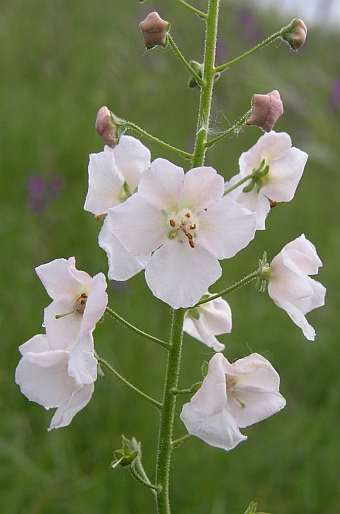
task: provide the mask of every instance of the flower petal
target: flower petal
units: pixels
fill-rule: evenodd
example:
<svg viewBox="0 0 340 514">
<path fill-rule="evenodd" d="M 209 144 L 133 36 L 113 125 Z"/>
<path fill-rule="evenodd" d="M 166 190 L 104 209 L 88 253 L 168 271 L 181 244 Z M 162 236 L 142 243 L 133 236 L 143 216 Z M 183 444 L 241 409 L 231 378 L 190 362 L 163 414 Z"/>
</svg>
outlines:
<svg viewBox="0 0 340 514">
<path fill-rule="evenodd" d="M 115 162 L 114 151 L 110 150 L 90 155 L 88 171 L 89 177 L 89 185 L 87 195 L 85 200 L 84 209 L 92 213 L 97 216 L 107 213 L 108 209 L 122 202 L 120 196 L 124 182 L 124 178 L 118 169 Z"/>
<path fill-rule="evenodd" d="M 59 406 L 64 401 L 71 396 L 78 387 L 72 377 L 68 375 L 67 369 L 69 353 L 61 350 L 42 352 L 41 353 L 27 352 L 20 361 L 16 369 L 15 378 L 16 383 L 20 386 L 21 392 L 30 400 L 42 405 L 47 409 Z"/>
<path fill-rule="evenodd" d="M 211 284 L 215 282 L 221 275 L 221 268 L 217 260 L 208 253 L 205 249 L 198 245 L 194 249 L 177 238 L 173 239 L 167 239 L 163 246 L 154 252 L 146 268 L 145 276 L 147 284 L 155 296 L 176 309 L 183 307 L 190 307 L 196 304 L 207 290 Z"/>
<path fill-rule="evenodd" d="M 124 179 L 128 184 L 132 192 L 136 189 L 140 180 L 142 174 L 146 169 L 150 167 L 150 159 L 151 157 L 150 152 L 147 147 L 142 144 L 139 140 L 131 136 L 123 135 L 120 139 L 118 145 L 113 150 L 106 146 L 104 151 L 115 153 L 114 154 L 115 161 L 120 173 L 123 175 Z"/>
<path fill-rule="evenodd" d="M 92 333 L 88 333 L 80 338 L 74 346 L 70 353 L 68 365 L 68 374 L 75 379 L 76 384 L 89 384 L 95 381 L 97 377 L 97 360 L 94 356 L 94 347 Z"/>
<path fill-rule="evenodd" d="M 96 324 L 104 314 L 108 301 L 108 296 L 106 292 L 105 293 L 107 286 L 106 279 L 103 273 L 99 273 L 93 277 L 92 282 L 92 286 L 88 295 L 84 312 L 82 318 L 80 332 L 80 336 L 82 336 L 94 329 Z"/>
<path fill-rule="evenodd" d="M 221 200 L 207 210 L 202 212 L 200 218 L 200 228 L 197 239 L 201 245 L 209 251 L 218 259 L 224 259 L 232 257 L 239 251 L 248 245 L 255 235 L 256 223 L 256 215 L 233 200 L 224 196 Z"/>
<path fill-rule="evenodd" d="M 225 409 L 213 415 L 206 417 L 204 413 L 193 409 L 190 403 L 186 403 L 183 407 L 180 417 L 189 433 L 198 437 L 213 447 L 221 448 L 227 451 L 231 450 L 241 442 L 247 439 L 247 437 L 241 434 L 235 421 L 230 412 Z"/>
<path fill-rule="evenodd" d="M 160 209 L 169 212 L 177 208 L 178 200 L 183 187 L 184 175 L 183 169 L 164 159 L 159 158 L 153 161 L 150 168 L 143 174 L 137 191 L 147 200 Z"/>
<path fill-rule="evenodd" d="M 133 195 L 124 203 L 115 207 L 108 212 L 110 228 L 121 243 L 129 252 L 136 256 L 146 256 L 160 246 L 167 237 L 166 221 L 166 217 L 158 207 L 146 200 L 138 193 Z"/>
<path fill-rule="evenodd" d="M 55 413 L 52 419 L 50 424 L 49 431 L 55 428 L 60 428 L 66 426 L 70 424 L 74 416 L 88 404 L 92 396 L 94 389 L 94 384 L 93 383 L 89 384 L 85 384 L 84 386 L 78 386 L 78 389 L 73 393 L 71 397 L 64 401 L 59 407 Z"/>
<path fill-rule="evenodd" d="M 215 204 L 223 196 L 224 188 L 224 180 L 222 176 L 218 175 L 214 169 L 210 167 L 198 167 L 190 170 L 185 174 L 184 183 L 180 201 L 183 206 L 193 210 L 203 210 Z"/>
<path fill-rule="evenodd" d="M 99 246 L 106 251 L 109 265 L 108 278 L 112 280 L 123 281 L 127 280 L 138 273 L 145 268 L 149 258 L 147 257 L 138 257 L 129 253 L 113 233 L 110 228 L 108 218 L 106 217 L 99 235 Z"/>
</svg>

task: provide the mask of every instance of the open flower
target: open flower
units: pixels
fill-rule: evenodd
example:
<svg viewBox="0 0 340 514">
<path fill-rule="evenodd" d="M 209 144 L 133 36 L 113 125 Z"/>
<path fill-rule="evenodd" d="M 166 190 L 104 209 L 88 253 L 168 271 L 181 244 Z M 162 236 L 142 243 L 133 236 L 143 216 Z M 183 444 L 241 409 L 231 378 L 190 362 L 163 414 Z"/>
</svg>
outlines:
<svg viewBox="0 0 340 514">
<path fill-rule="evenodd" d="M 306 153 L 292 146 L 291 137 L 286 133 L 278 133 L 272 131 L 261 136 L 256 144 L 249 150 L 241 155 L 239 161 L 240 173 L 232 178 L 225 186 L 225 191 L 249 175 L 256 175 L 229 193 L 232 198 L 257 214 L 257 229 L 265 230 L 265 220 L 271 206 L 279 202 L 287 202 L 293 199 L 298 184 L 300 180 L 308 157 Z"/>
<path fill-rule="evenodd" d="M 282 409 L 285 405 L 285 401 L 279 392 L 279 376 L 268 360 L 258 354 L 254 353 L 231 364 L 221 353 L 216 353 L 209 362 L 208 374 L 204 379 L 201 387 L 183 408 L 180 417 L 189 433 L 200 438 L 212 446 L 221 448 L 227 451 L 232 449 L 247 437 L 240 432 L 239 428 L 243 428 L 263 420 Z"/>
<path fill-rule="evenodd" d="M 107 304 L 108 298 L 105 291 L 107 286 L 105 277 L 102 272 L 92 277 L 83 271 L 75 269 L 75 258 L 71 256 L 68 260 L 62 259 L 57 259 L 36 268 L 36 272 L 53 301 L 44 311 L 44 322 L 51 349 L 70 349 L 79 338 L 92 331 L 104 312 Z"/>
<path fill-rule="evenodd" d="M 147 283 L 154 295 L 175 308 L 190 307 L 196 304 L 211 284 L 221 276 L 221 269 L 218 260 L 231 257 L 247 245 L 254 236 L 255 228 L 255 215 L 229 198 L 223 197 L 224 189 L 223 179 L 213 168 L 205 167 L 195 168 L 187 172 L 164 159 L 156 159 L 148 170 L 143 173 L 137 192 L 121 205 L 109 210 L 109 220 L 112 231 L 129 252 L 137 256 L 146 256 L 153 253 L 146 266 L 145 277 Z"/>
<path fill-rule="evenodd" d="M 277 306 L 285 310 L 293 321 L 297 325 L 302 329 L 303 333 L 308 340 L 315 340 L 315 329 L 306 321 L 305 314 L 318 307 L 324 305 L 326 289 L 322 284 L 309 277 L 309 275 L 313 275 L 318 273 L 318 269 L 322 263 L 316 252 L 315 246 L 302 235 L 286 245 L 281 251 L 272 261 L 269 269 L 265 276 L 268 281 L 268 293 Z"/>
<path fill-rule="evenodd" d="M 75 415 L 88 404 L 91 398 L 94 388 L 94 382 L 97 377 L 97 361 L 94 354 L 92 333 L 88 333 L 74 343 L 72 351 L 60 348 L 58 349 L 52 348 L 46 335 L 38 334 L 19 347 L 22 357 L 16 369 L 15 380 L 20 387 L 22 393 L 30 400 L 42 405 L 46 409 L 57 408 L 50 425 L 49 430 L 69 425 Z"/>
<path fill-rule="evenodd" d="M 223 298 L 216 298 L 216 299 L 189 310 L 185 314 L 184 325 L 183 330 L 191 336 L 202 342 L 216 351 L 219 352 L 223 351 L 225 347 L 224 344 L 220 343 L 215 336 L 231 332 L 232 326 L 232 316 L 229 304 Z M 209 293 L 205 296 L 211 296 Z"/>
<path fill-rule="evenodd" d="M 150 152 L 140 141 L 133 137 L 122 135 L 118 145 L 113 149 L 105 146 L 104 151 L 90 156 L 88 172 L 89 176 L 89 187 L 85 202 L 84 209 L 91 212 L 98 218 L 107 213 L 109 209 L 125 201 L 136 190 L 143 171 L 150 166 Z M 109 230 L 106 218 L 99 236 L 99 246 L 107 252 L 109 267 L 108 278 L 114 280 L 126 280 L 145 268 L 147 259 L 129 254 L 110 230 Z"/>
</svg>

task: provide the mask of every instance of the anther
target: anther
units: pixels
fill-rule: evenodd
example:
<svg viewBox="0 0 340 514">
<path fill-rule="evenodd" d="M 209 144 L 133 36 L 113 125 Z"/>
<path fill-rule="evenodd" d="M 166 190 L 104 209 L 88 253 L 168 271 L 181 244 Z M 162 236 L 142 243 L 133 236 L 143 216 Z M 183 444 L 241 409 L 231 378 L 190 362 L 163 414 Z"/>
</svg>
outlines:
<svg viewBox="0 0 340 514">
<path fill-rule="evenodd" d="M 176 225 L 176 224 L 175 220 L 171 219 L 169 222 L 171 227 L 175 227 Z"/>
</svg>

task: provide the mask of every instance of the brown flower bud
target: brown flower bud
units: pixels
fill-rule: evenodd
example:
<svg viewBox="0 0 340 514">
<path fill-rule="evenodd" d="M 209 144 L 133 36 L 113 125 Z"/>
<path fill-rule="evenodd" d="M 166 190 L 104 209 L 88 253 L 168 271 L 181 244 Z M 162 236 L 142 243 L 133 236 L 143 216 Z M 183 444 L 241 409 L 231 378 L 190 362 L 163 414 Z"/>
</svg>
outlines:
<svg viewBox="0 0 340 514">
<path fill-rule="evenodd" d="M 99 110 L 97 114 L 95 126 L 96 133 L 101 137 L 107 146 L 113 148 L 117 145 L 119 140 L 116 127 L 112 120 L 111 114 L 109 110 L 106 106 L 102 106 Z"/>
<path fill-rule="evenodd" d="M 277 90 L 273 90 L 273 91 L 265 95 L 259 94 L 254 94 L 253 99 L 252 112 L 246 123 L 249 125 L 253 125 L 261 127 L 265 132 L 270 132 L 278 118 L 283 114 L 283 104 L 280 98 L 280 94 Z"/>
<path fill-rule="evenodd" d="M 169 29 L 169 23 L 161 18 L 156 11 L 152 11 L 139 25 L 139 26 L 143 34 L 145 46 L 148 49 L 158 45 L 161 46 L 166 46 L 167 42 L 166 40 L 167 32 Z"/>
<path fill-rule="evenodd" d="M 304 22 L 300 19 L 294 19 L 287 28 L 287 31 L 281 33 L 281 37 L 289 44 L 291 48 L 295 51 L 302 47 L 305 42 L 307 34 L 307 28 Z"/>
</svg>

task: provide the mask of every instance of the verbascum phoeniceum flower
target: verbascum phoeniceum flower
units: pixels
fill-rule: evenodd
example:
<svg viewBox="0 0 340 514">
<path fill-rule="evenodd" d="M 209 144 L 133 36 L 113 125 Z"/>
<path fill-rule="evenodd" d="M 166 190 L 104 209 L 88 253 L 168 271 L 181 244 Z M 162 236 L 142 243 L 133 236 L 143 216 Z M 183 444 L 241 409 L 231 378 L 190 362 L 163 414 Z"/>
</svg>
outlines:
<svg viewBox="0 0 340 514">
<path fill-rule="evenodd" d="M 224 185 L 226 191 L 253 173 L 253 177 L 246 181 L 228 193 L 231 198 L 257 214 L 257 230 L 264 230 L 266 218 L 272 206 L 280 202 L 288 202 L 292 200 L 299 182 L 302 176 L 308 155 L 304 152 L 292 146 L 291 137 L 286 133 L 278 133 L 273 130 L 261 136 L 255 145 L 249 150 L 241 154 L 239 161 L 240 172 Z"/>
<path fill-rule="evenodd" d="M 36 267 L 36 272 L 52 301 L 50 305 L 44 309 L 44 324 L 49 343 L 50 349 L 72 349 L 72 345 L 80 338 L 86 334 L 93 331 L 97 322 L 101 319 L 107 306 L 108 298 L 106 291 L 107 285 L 104 273 L 99 273 L 92 278 L 88 273 L 75 269 L 75 257 L 70 257 L 68 260 L 61 258 Z"/>
<path fill-rule="evenodd" d="M 313 279 L 309 275 L 316 275 L 322 263 L 313 244 L 302 234 L 301 236 L 284 246 L 280 253 L 273 259 L 269 266 L 264 268 L 263 278 L 268 282 L 268 293 L 277 306 L 285 310 L 296 325 L 301 328 L 305 337 L 309 340 L 315 340 L 315 329 L 308 322 L 305 315 L 316 308 L 324 305 L 325 301 L 326 288 L 319 282 Z"/>
<path fill-rule="evenodd" d="M 184 174 L 183 169 L 164 159 L 156 159 L 142 175 L 137 192 L 121 204 L 108 211 L 110 228 L 128 252 L 136 256 L 150 256 L 146 265 L 145 274 L 146 281 L 153 294 L 174 308 L 191 307 L 196 304 L 209 288 L 221 275 L 219 260 L 232 257 L 252 240 L 255 233 L 256 215 L 230 198 L 224 196 L 224 179 L 211 167 L 204 167 L 193 168 Z"/>
<path fill-rule="evenodd" d="M 15 381 L 20 387 L 21 391 L 28 399 L 41 405 L 46 409 L 55 408 L 57 409 L 51 421 L 49 430 L 69 425 L 76 414 L 87 405 L 91 398 L 94 390 L 94 383 L 97 377 L 97 361 L 94 355 L 92 332 L 88 332 L 77 340 L 72 342 L 71 349 L 65 349 L 63 343 L 59 347 L 55 344 L 51 345 L 46 334 L 37 334 L 18 348 L 22 356 L 15 373 Z"/>
<path fill-rule="evenodd" d="M 285 406 L 285 400 L 279 392 L 279 375 L 267 359 L 256 353 L 238 360 L 231 364 L 222 353 L 216 353 L 210 360 L 207 374 L 204 379 L 201 387 L 183 407 L 180 416 L 189 434 L 196 436 L 212 446 L 229 451 L 248 438 L 238 430 L 244 428 L 261 421 L 276 413 Z"/>
<path fill-rule="evenodd" d="M 113 208 L 123 202 L 136 191 L 140 179 L 144 170 L 150 166 L 150 151 L 137 139 L 130 136 L 124 135 L 120 137 L 119 142 L 113 149 L 106 145 L 104 151 L 90 155 L 88 168 L 89 184 L 84 209 L 92 213 L 98 218 L 106 216 L 99 235 L 99 246 L 107 252 L 109 267 L 108 278 L 112 280 L 127 280 L 143 269 L 147 262 L 147 257 L 135 256 L 128 252 L 108 227 L 107 213 L 109 209 Z"/>
<path fill-rule="evenodd" d="M 230 333 L 232 328 L 232 315 L 230 306 L 224 299 L 219 297 L 196 307 L 187 310 L 185 314 L 183 330 L 192 337 L 204 343 L 209 347 L 213 348 L 217 352 L 224 351 L 225 345 L 219 342 L 215 336 Z M 208 292 L 203 298 L 208 298 L 211 296 Z"/>
</svg>

